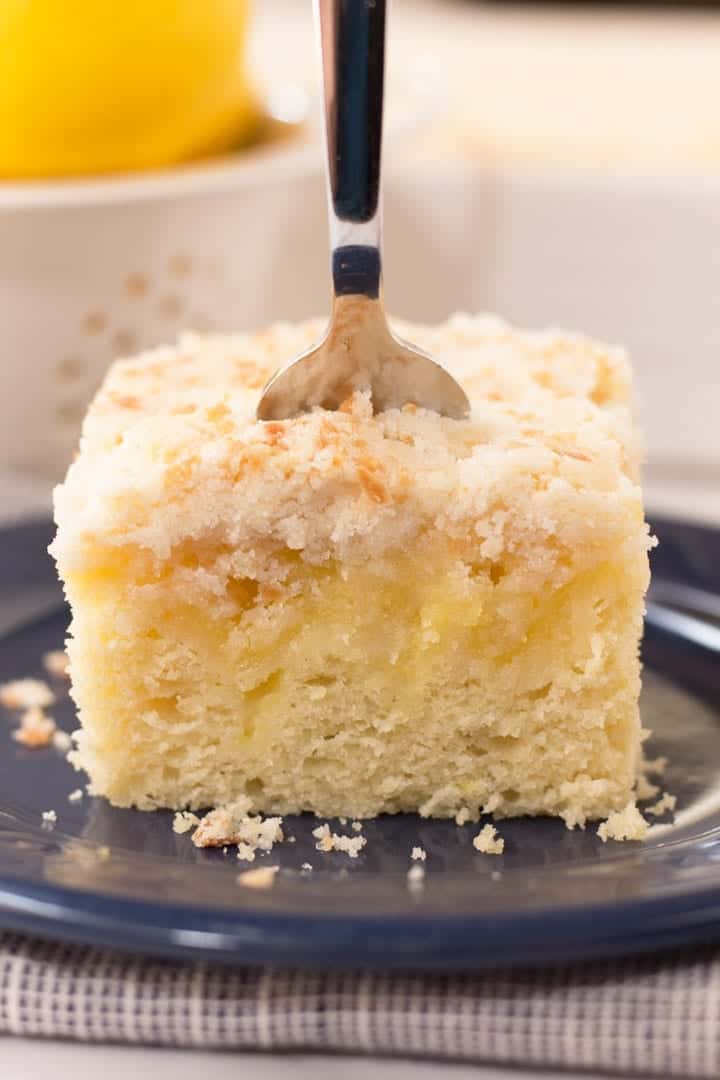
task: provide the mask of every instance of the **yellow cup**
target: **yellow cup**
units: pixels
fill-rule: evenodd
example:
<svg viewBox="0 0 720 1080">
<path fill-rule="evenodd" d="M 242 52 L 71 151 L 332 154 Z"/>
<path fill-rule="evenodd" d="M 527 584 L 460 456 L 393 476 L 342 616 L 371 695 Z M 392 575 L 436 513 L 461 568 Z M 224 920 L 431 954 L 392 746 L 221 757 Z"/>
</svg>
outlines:
<svg viewBox="0 0 720 1080">
<path fill-rule="evenodd" d="M 217 152 L 249 140 L 257 129 L 259 112 L 248 80 L 244 62 L 249 0 L 0 0 L 0 178 L 13 179 L 83 175 L 151 168 Z"/>
</svg>

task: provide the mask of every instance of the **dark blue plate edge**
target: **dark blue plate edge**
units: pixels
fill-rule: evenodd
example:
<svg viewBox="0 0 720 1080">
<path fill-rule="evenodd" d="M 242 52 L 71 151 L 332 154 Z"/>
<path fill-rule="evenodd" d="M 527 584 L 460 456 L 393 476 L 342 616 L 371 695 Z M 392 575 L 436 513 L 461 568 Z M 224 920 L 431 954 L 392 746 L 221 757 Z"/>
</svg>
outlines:
<svg viewBox="0 0 720 1080">
<path fill-rule="evenodd" d="M 112 899 L 54 886 L 9 888 L 0 882 L 3 930 L 28 933 L 57 941 L 178 959 L 212 960 L 230 965 L 270 965 L 322 970 L 479 970 L 492 967 L 527 967 L 630 954 L 720 940 L 720 886 L 680 897 L 627 901 L 612 905 L 555 908 L 550 911 L 454 917 L 440 915 L 387 917 L 279 916 L 266 912 L 243 911 L 242 921 L 197 909 Z M 57 913 L 70 910 L 83 921 L 57 923 Z"/>
</svg>

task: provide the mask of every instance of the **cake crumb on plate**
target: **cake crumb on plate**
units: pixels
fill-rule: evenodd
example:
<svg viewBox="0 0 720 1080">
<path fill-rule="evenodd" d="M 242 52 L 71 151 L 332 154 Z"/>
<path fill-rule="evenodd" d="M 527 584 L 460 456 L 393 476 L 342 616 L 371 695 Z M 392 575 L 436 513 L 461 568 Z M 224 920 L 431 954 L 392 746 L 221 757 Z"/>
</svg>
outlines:
<svg viewBox="0 0 720 1080">
<path fill-rule="evenodd" d="M 237 858 L 244 861 L 251 862 L 255 861 L 255 856 L 256 848 L 252 844 L 240 841 L 237 845 Z"/>
<path fill-rule="evenodd" d="M 62 650 L 53 650 L 43 654 L 43 665 L 50 675 L 59 678 L 69 678 L 69 659 L 66 653 Z"/>
<path fill-rule="evenodd" d="M 184 834 L 200 824 L 201 819 L 195 814 L 188 811 L 180 811 L 174 814 L 172 825 L 173 831 L 177 834 Z"/>
<path fill-rule="evenodd" d="M 52 810 L 43 811 L 41 816 L 43 823 L 54 824 L 57 820 L 57 815 L 56 811 L 51 809 Z"/>
<path fill-rule="evenodd" d="M 84 792 L 82 788 L 77 788 L 68 795 L 68 801 L 72 803 L 79 802 L 83 797 Z"/>
<path fill-rule="evenodd" d="M 495 826 L 487 823 L 473 839 L 473 847 L 478 851 L 484 854 L 493 855 L 499 855 L 503 853 L 504 849 L 504 839 L 498 836 Z"/>
<path fill-rule="evenodd" d="M 43 708 L 52 705 L 55 701 L 55 696 L 49 686 L 41 680 L 30 678 L 25 678 L 11 681 L 0 686 L 0 704 L 9 709 L 30 709 L 34 707 Z"/>
<path fill-rule="evenodd" d="M 200 822 L 192 836 L 193 844 L 198 847 L 220 847 L 231 844 L 238 846 L 238 857 L 251 861 L 250 854 L 258 850 L 266 852 L 272 850 L 274 844 L 283 840 L 282 818 L 278 816 L 263 818 L 260 814 L 254 815 L 250 813 L 252 802 L 246 795 L 233 802 L 209 812 Z"/>
<path fill-rule="evenodd" d="M 623 809 L 612 814 L 598 826 L 597 833 L 604 844 L 609 839 L 620 841 L 640 841 L 645 839 L 648 829 L 648 825 L 639 810 L 635 802 L 631 801 Z"/>
<path fill-rule="evenodd" d="M 328 852 L 334 851 L 347 853 L 352 858 L 356 858 L 367 842 L 366 837 L 358 835 L 354 837 L 330 832 L 330 826 L 326 823 L 312 830 L 312 834 L 317 840 L 316 849 L 321 851 Z"/>
<path fill-rule="evenodd" d="M 72 749 L 72 739 L 69 734 L 57 728 L 53 733 L 51 742 L 54 748 L 63 753 L 66 753 Z"/>
<path fill-rule="evenodd" d="M 264 866 L 241 872 L 237 877 L 238 883 L 244 887 L 255 889 L 266 889 L 272 887 L 279 868 L 278 866 Z"/>
<path fill-rule="evenodd" d="M 419 846 L 413 846 L 411 853 L 411 858 L 412 860 L 424 862 L 426 860 L 427 856 L 426 850 Z"/>
<path fill-rule="evenodd" d="M 677 797 L 667 792 L 663 792 L 657 802 L 650 806 L 644 808 L 645 813 L 655 816 L 660 816 L 668 811 L 674 811 L 677 803 Z"/>
<path fill-rule="evenodd" d="M 38 706 L 32 706 L 22 713 L 20 720 L 20 727 L 13 732 L 12 736 L 14 740 L 27 748 L 35 749 L 47 747 L 52 741 L 56 728 L 55 720 L 43 712 L 43 709 Z"/>
</svg>

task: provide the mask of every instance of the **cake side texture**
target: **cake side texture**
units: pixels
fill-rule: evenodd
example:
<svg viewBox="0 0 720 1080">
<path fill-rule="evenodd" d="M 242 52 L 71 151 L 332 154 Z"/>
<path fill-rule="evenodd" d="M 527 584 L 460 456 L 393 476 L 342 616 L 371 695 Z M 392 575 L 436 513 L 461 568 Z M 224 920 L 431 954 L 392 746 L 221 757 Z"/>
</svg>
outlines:
<svg viewBox="0 0 720 1080">
<path fill-rule="evenodd" d="M 75 762 L 89 772 L 94 790 L 123 805 L 201 808 L 249 795 L 257 809 L 368 816 L 383 811 L 415 810 L 432 815 L 552 813 L 573 824 L 619 811 L 633 794 L 639 751 L 639 641 L 649 542 L 638 481 L 641 448 L 632 417 L 630 373 L 623 352 L 560 332 L 523 333 L 489 317 L 457 316 L 441 327 L 400 327 L 400 331 L 444 362 L 463 384 L 474 406 L 469 421 L 453 421 L 411 406 L 374 416 L 367 396 L 358 393 L 337 412 L 317 411 L 290 421 L 259 423 L 253 417 L 259 389 L 276 367 L 320 336 L 320 322 L 277 326 L 257 335 L 193 338 L 114 365 L 87 416 L 78 458 L 56 495 L 57 538 L 52 548 L 74 613 L 68 652 L 82 727 Z"/>
</svg>

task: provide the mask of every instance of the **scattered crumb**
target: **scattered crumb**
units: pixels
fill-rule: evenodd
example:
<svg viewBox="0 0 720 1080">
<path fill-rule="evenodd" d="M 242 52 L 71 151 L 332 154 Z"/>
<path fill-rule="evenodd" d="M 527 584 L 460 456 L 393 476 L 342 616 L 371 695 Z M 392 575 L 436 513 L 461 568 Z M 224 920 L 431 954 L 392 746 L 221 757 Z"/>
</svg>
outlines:
<svg viewBox="0 0 720 1080">
<path fill-rule="evenodd" d="M 283 840 L 282 817 L 270 817 L 263 819 L 261 815 L 253 815 L 249 813 L 252 803 L 246 795 L 233 802 L 209 812 L 200 822 L 191 838 L 196 847 L 223 847 L 227 845 L 238 845 L 238 857 L 247 861 L 252 861 L 257 850 L 270 851 L 274 844 Z"/>
<path fill-rule="evenodd" d="M 291 835 L 287 837 L 287 842 L 290 843 L 295 843 L 297 838 L 293 835 Z"/>
<path fill-rule="evenodd" d="M 655 797 L 660 791 L 660 787 L 647 779 L 647 777 L 641 774 L 638 779 L 636 790 L 636 795 L 637 799 L 642 801 Z"/>
<path fill-rule="evenodd" d="M 241 860 L 251 862 L 255 860 L 255 847 L 249 843 L 239 842 L 237 846 L 237 858 Z"/>
<path fill-rule="evenodd" d="M 663 757 L 649 759 L 642 756 L 639 766 L 639 773 L 636 788 L 636 798 L 641 801 L 650 799 L 658 795 L 661 789 L 659 785 L 654 783 L 647 778 L 651 775 L 662 776 L 667 766 L 667 758 Z M 650 737 L 651 732 L 643 730 L 643 741 Z"/>
<path fill-rule="evenodd" d="M 84 792 L 81 788 L 77 788 L 71 792 L 68 796 L 68 801 L 72 803 L 79 802 L 83 797 Z"/>
<path fill-rule="evenodd" d="M 667 792 L 664 792 L 656 803 L 650 806 L 644 808 L 644 812 L 655 816 L 659 816 L 663 814 L 667 811 L 674 811 L 677 801 L 677 797 Z"/>
<path fill-rule="evenodd" d="M 427 857 L 426 850 L 419 846 L 413 846 L 411 853 L 411 859 L 424 862 Z"/>
<path fill-rule="evenodd" d="M 617 841 L 632 840 L 644 840 L 647 834 L 648 826 L 637 807 L 635 802 L 631 801 L 623 809 L 612 814 L 598 826 L 597 834 L 604 843 L 610 838 Z"/>
<path fill-rule="evenodd" d="M 347 818 L 342 816 L 338 818 L 340 825 L 345 826 L 347 825 Z"/>
<path fill-rule="evenodd" d="M 43 748 L 49 746 L 56 730 L 56 725 L 53 718 L 46 715 L 40 707 L 33 706 L 22 713 L 20 720 L 20 727 L 12 733 L 13 739 L 27 748 Z"/>
<path fill-rule="evenodd" d="M 44 708 L 54 703 L 55 697 L 49 686 L 41 680 L 28 678 L 11 681 L 0 686 L 0 704 L 9 709 L 19 709 Z"/>
<path fill-rule="evenodd" d="M 52 744 L 54 748 L 63 753 L 68 752 L 72 747 L 72 740 L 70 735 L 61 730 L 57 729 L 52 736 Z"/>
<path fill-rule="evenodd" d="M 191 829 L 199 825 L 201 819 L 194 813 L 187 811 L 180 811 L 174 814 L 172 825 L 173 831 L 178 834 L 183 834 L 187 832 Z"/>
<path fill-rule="evenodd" d="M 308 872 L 313 870 L 312 864 L 306 862 L 301 865 L 301 870 L 305 871 L 309 871 Z"/>
<path fill-rule="evenodd" d="M 66 653 L 61 650 L 54 650 L 44 654 L 43 659 L 43 664 L 48 673 L 58 678 L 69 678 L 69 659 Z"/>
<path fill-rule="evenodd" d="M 498 836 L 496 828 L 491 824 L 486 824 L 473 839 L 473 847 L 478 851 L 484 854 L 493 855 L 500 855 L 504 850 L 504 839 Z"/>
<path fill-rule="evenodd" d="M 49 810 L 42 812 L 42 821 L 45 823 L 54 824 L 57 820 L 57 814 L 55 810 Z"/>
<path fill-rule="evenodd" d="M 110 847 L 103 845 L 97 848 L 97 855 L 98 859 L 102 861 L 106 861 L 110 858 L 111 854 Z"/>
<path fill-rule="evenodd" d="M 362 821 L 353 821 L 351 826 L 354 831 L 358 832 L 362 831 L 363 825 Z"/>
<path fill-rule="evenodd" d="M 267 866 L 241 872 L 237 877 L 238 883 L 243 886 L 254 889 L 266 889 L 272 887 L 276 874 L 279 870 L 279 866 Z"/>
<path fill-rule="evenodd" d="M 470 820 L 471 815 L 469 809 L 466 807 L 461 807 L 455 816 L 455 823 L 459 826 L 463 825 Z"/>
<path fill-rule="evenodd" d="M 358 836 L 354 837 L 331 833 L 329 825 L 326 823 L 313 830 L 312 834 L 317 840 L 316 849 L 321 851 L 328 852 L 334 851 L 347 853 L 352 858 L 356 858 L 367 842 L 365 836 Z"/>
<path fill-rule="evenodd" d="M 419 891 L 424 887 L 425 869 L 422 865 L 414 865 L 407 871 L 407 880 L 408 886 L 411 891 Z"/>
<path fill-rule="evenodd" d="M 642 770 L 644 774 L 662 776 L 665 772 L 668 763 L 667 758 L 663 756 L 660 756 L 654 759 L 645 759 L 642 764 Z"/>
</svg>

